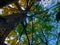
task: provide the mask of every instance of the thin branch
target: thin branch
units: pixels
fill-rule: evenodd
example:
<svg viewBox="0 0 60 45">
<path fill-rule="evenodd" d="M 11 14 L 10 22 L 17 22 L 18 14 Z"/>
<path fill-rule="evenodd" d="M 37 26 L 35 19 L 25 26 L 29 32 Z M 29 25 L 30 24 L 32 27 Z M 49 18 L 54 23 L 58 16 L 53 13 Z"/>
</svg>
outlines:
<svg viewBox="0 0 60 45">
<path fill-rule="evenodd" d="M 46 42 L 46 45 L 48 45 L 48 41 L 43 31 L 44 30 L 40 30 L 42 31 L 42 34 Z"/>
<path fill-rule="evenodd" d="M 28 44 L 30 45 L 30 42 L 28 36 L 26 29 L 26 25 L 23 23 L 25 22 L 22 23 L 23 29 L 24 31 L 28 40 Z"/>
</svg>

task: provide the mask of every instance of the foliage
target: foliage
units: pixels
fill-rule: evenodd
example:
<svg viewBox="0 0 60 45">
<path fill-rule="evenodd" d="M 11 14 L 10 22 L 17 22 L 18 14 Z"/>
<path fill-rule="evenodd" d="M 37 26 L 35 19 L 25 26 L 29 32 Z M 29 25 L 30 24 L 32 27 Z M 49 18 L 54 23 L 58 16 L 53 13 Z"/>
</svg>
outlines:
<svg viewBox="0 0 60 45">
<path fill-rule="evenodd" d="M 50 39 L 49 36 L 54 35 L 54 34 L 52 34 L 52 31 L 53 31 L 54 25 L 52 24 L 54 21 L 53 20 L 55 19 L 53 18 L 53 13 L 51 13 L 49 14 L 49 9 L 46 10 L 43 10 L 41 4 L 38 2 L 39 0 L 19 0 L 18 4 L 19 3 L 19 5 L 23 8 L 23 10 L 25 10 L 27 6 L 26 6 L 27 4 L 26 3 L 27 3 L 27 1 L 28 1 L 28 6 L 30 6 L 32 4 L 32 2 L 34 2 L 33 5 L 31 8 L 28 12 L 27 14 L 29 14 L 30 16 L 26 17 L 28 19 L 28 23 L 27 23 L 26 31 L 28 35 L 28 37 L 31 44 L 33 43 L 33 45 L 48 45 L 46 44 L 47 43 L 49 42 L 49 40 Z M 5 42 L 7 42 L 7 44 L 10 44 L 10 45 L 18 45 L 18 44 L 23 45 L 26 44 L 26 45 L 30 45 L 28 43 L 27 35 L 24 32 L 22 33 L 23 30 L 23 27 L 22 24 L 18 24 L 14 30 L 12 29 L 12 31 L 10 32 L 10 34 L 7 36 L 7 38 L 6 38 Z M 3 8 L 3 13 L 2 16 L 4 17 L 4 16 L 6 16 L 11 14 L 16 14 L 16 13 L 19 13 L 19 10 L 18 7 L 13 3 L 13 4 L 10 4 L 11 6 L 8 5 L 8 6 L 5 7 Z M 55 11 L 54 14 L 57 14 L 55 13 L 56 11 L 59 11 L 57 10 L 57 7 L 52 10 Z M 60 35 L 60 33 L 59 33 L 58 37 L 60 37 L 59 35 Z M 32 42 L 33 39 L 33 42 Z M 11 6 L 13 6 L 11 7 Z M 33 17 L 34 17 L 34 18 Z M 52 19 L 51 18 L 52 18 Z M 56 36 L 56 35 L 55 36 Z"/>
</svg>

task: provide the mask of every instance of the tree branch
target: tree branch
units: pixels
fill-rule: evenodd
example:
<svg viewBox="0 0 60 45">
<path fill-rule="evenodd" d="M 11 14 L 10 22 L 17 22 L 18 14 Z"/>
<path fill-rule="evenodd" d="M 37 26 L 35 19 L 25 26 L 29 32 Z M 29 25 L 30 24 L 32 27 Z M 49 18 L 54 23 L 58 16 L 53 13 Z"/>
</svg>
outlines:
<svg viewBox="0 0 60 45">
<path fill-rule="evenodd" d="M 27 38 L 27 37 L 28 43 L 30 45 L 30 41 L 29 41 L 28 35 L 26 29 L 27 26 L 26 24 L 24 24 L 24 22 L 22 23 L 23 29 L 25 33 Z M 26 22 L 25 23 L 26 23 Z"/>
</svg>

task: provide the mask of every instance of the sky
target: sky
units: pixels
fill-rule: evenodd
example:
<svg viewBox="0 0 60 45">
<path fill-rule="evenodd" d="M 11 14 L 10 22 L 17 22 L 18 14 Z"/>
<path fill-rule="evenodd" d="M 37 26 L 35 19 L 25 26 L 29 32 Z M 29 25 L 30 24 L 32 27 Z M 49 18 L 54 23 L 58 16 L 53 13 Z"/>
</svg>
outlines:
<svg viewBox="0 0 60 45">
<path fill-rule="evenodd" d="M 45 9 L 43 10 L 48 9 L 57 4 L 57 0 L 41 0 L 42 8 Z"/>
<path fill-rule="evenodd" d="M 50 8 L 57 4 L 58 1 L 60 1 L 60 0 L 45 0 L 41 0 L 42 8 L 45 10 Z M 52 37 L 49 38 L 53 38 L 53 40 L 49 41 L 49 45 L 56 45 L 56 43 L 57 39 L 56 38 L 52 36 Z M 60 22 L 57 23 L 56 21 L 53 23 L 55 26 L 59 26 L 57 28 L 57 30 L 55 29 L 53 29 L 57 31 L 57 33 L 60 33 Z M 54 10 L 50 9 L 50 13 L 51 12 Z M 55 31 L 52 32 L 55 33 Z M 55 23 L 56 24 L 54 24 L 54 23 Z M 54 38 L 55 38 L 55 39 L 54 39 Z"/>
<path fill-rule="evenodd" d="M 0 14 L 2 14 L 3 10 L 4 9 L 0 9 Z"/>
</svg>

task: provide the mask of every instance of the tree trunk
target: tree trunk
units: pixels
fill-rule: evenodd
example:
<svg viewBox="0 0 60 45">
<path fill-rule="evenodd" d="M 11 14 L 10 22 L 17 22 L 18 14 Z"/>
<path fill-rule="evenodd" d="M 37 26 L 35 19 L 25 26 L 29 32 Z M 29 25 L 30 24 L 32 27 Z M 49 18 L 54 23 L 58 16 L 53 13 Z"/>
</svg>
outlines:
<svg viewBox="0 0 60 45">
<path fill-rule="evenodd" d="M 26 16 L 18 14 L 13 14 L 8 16 L 2 17 L 0 19 L 0 42 L 4 42 L 5 38 L 6 38 L 13 28 L 15 28 L 20 22 L 21 24 L 22 20 L 23 22 Z"/>
</svg>

